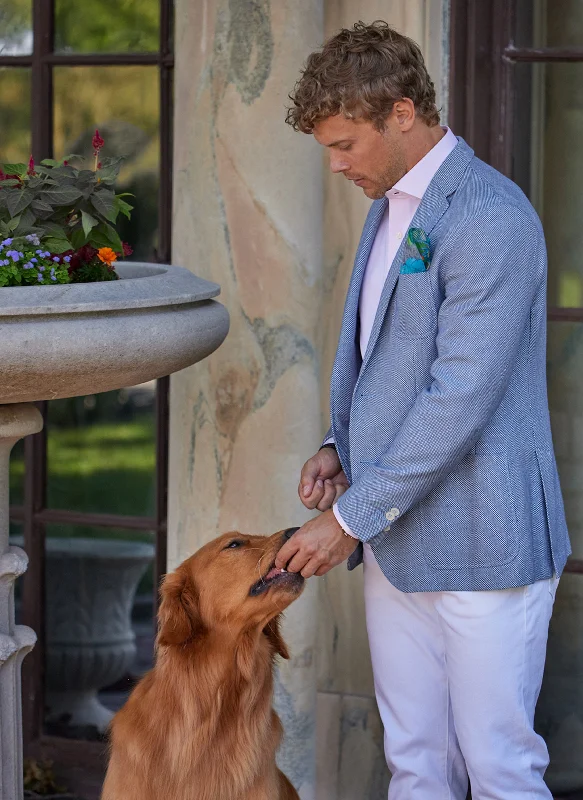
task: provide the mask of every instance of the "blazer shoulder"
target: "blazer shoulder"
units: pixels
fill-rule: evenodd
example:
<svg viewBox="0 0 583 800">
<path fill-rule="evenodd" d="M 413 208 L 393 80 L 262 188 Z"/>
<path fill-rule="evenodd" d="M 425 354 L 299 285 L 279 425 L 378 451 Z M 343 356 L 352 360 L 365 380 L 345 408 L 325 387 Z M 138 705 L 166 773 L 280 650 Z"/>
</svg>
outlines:
<svg viewBox="0 0 583 800">
<path fill-rule="evenodd" d="M 520 187 L 510 179 L 489 165 L 474 156 L 471 161 L 458 188 L 452 201 L 452 206 L 464 211 L 463 217 L 481 216 L 487 209 L 490 213 L 498 206 L 501 214 L 515 213 L 516 217 L 530 224 L 542 233 L 542 228 L 540 220 L 536 211 Z"/>
</svg>

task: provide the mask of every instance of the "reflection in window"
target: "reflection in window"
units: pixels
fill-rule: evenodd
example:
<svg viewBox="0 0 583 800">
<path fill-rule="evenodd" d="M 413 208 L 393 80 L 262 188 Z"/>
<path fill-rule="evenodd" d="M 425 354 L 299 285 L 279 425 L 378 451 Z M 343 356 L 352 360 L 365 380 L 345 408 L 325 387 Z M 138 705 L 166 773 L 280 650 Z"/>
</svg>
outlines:
<svg viewBox="0 0 583 800">
<path fill-rule="evenodd" d="M 549 400 L 554 446 L 558 464 L 568 525 L 573 545 L 583 542 L 583 505 L 581 501 L 581 487 L 583 483 L 583 407 L 581 401 L 583 394 L 583 323 L 549 322 L 548 333 L 548 358 L 547 371 Z M 583 558 L 583 552 L 573 554 L 579 558 Z"/>
<path fill-rule="evenodd" d="M 548 249 L 549 267 L 548 306 L 583 307 L 583 230 L 579 221 L 583 218 L 583 157 L 580 146 L 583 136 L 583 63 L 533 64 L 518 64 L 513 67 L 515 83 L 516 107 L 514 130 L 513 177 L 528 195 L 542 220 Z"/>
<path fill-rule="evenodd" d="M 28 55 L 32 53 L 33 38 L 32 27 L 32 0 L 2 0 L 0 7 L 0 56 Z"/>
<path fill-rule="evenodd" d="M 130 192 L 135 196 L 128 199 L 134 207 L 131 220 L 120 219 L 119 231 L 122 238 L 132 246 L 135 260 L 154 260 L 158 237 L 159 138 L 159 76 L 157 67 L 133 66 L 109 67 L 62 67 L 55 69 L 54 78 L 55 109 L 54 114 L 54 145 L 56 159 L 72 153 L 88 156 L 92 154 L 91 141 L 94 130 L 98 128 L 105 141 L 103 154 L 109 156 L 124 156 L 125 160 L 117 185 L 118 192 Z"/>
<path fill-rule="evenodd" d="M 63 52 L 103 53 L 126 52 L 153 52 L 159 49 L 159 19 L 160 15 L 159 0 L 100 0 L 99 2 L 81 3 L 77 0 L 55 0 L 55 50 Z"/>
<path fill-rule="evenodd" d="M 0 163 L 9 163 L 22 162 L 27 161 L 31 151 L 31 74 L 28 68 L 9 67 L 0 69 Z"/>
</svg>

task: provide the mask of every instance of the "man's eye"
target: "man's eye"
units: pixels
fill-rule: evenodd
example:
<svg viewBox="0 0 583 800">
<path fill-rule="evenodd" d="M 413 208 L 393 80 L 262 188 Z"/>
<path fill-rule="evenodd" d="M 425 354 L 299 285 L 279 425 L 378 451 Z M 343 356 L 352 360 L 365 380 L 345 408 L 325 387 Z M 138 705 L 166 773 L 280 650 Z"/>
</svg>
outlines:
<svg viewBox="0 0 583 800">
<path fill-rule="evenodd" d="M 223 549 L 233 549 L 238 548 L 244 545 L 244 542 L 240 540 L 233 540 Z"/>
</svg>

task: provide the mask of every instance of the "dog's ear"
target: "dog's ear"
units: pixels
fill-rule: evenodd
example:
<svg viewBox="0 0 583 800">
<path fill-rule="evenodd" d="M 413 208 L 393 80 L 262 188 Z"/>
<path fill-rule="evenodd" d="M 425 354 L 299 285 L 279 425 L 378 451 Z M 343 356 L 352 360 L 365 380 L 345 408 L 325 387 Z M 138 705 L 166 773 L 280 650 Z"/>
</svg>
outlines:
<svg viewBox="0 0 583 800">
<path fill-rule="evenodd" d="M 199 637 L 205 632 L 200 613 L 198 593 L 194 584 L 184 569 L 178 568 L 175 572 L 167 574 L 161 587 L 161 602 L 158 617 L 158 631 L 157 644 L 162 646 L 177 645 L 182 645 Z"/>
<path fill-rule="evenodd" d="M 278 615 L 266 625 L 263 631 L 272 645 L 276 653 L 285 659 L 289 659 L 290 655 L 286 644 L 281 634 L 280 627 L 280 619 L 281 615 Z"/>
</svg>

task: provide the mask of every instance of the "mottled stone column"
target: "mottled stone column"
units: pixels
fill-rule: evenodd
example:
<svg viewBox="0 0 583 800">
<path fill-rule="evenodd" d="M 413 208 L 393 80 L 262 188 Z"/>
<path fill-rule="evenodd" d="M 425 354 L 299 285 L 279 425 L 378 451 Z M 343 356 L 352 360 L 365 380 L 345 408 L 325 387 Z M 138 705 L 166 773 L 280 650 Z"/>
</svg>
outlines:
<svg viewBox="0 0 583 800">
<path fill-rule="evenodd" d="M 204 363 L 171 378 L 171 425 L 169 559 L 170 568 L 220 532 L 232 529 L 264 534 L 302 523 L 307 517 L 296 494 L 300 466 L 319 444 L 321 429 L 317 343 L 320 327 L 322 248 L 322 161 L 315 142 L 284 125 L 286 100 L 307 54 L 323 40 L 322 0 L 177 0 L 176 74 L 174 263 L 191 267 L 198 275 L 221 283 L 221 299 L 231 315 L 231 330 L 222 348 Z M 311 582 L 301 599 L 287 610 L 285 632 L 293 658 L 282 666 L 278 676 L 277 703 L 286 733 L 280 763 L 305 800 L 314 796 L 316 584 Z"/>
<path fill-rule="evenodd" d="M 14 624 L 14 581 L 27 570 L 28 558 L 22 549 L 9 545 L 9 463 L 10 453 L 15 443 L 24 436 L 39 432 L 42 428 L 42 416 L 35 406 L 26 404 L 16 405 L 0 405 L 0 800 L 19 800 L 23 795 L 22 722 L 21 703 L 21 663 L 36 641 L 36 635 L 29 627 Z"/>
</svg>

